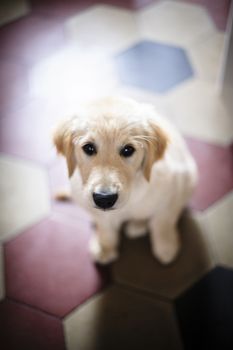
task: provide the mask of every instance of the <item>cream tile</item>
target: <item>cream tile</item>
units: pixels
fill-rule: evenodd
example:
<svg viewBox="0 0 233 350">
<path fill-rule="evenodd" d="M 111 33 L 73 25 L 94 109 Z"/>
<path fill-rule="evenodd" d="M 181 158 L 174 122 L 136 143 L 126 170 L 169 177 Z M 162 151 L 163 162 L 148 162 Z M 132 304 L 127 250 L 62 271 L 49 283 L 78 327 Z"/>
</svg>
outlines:
<svg viewBox="0 0 233 350">
<path fill-rule="evenodd" d="M 224 40 L 225 38 L 224 33 L 216 32 L 209 36 L 209 35 L 204 39 L 197 43 L 192 46 L 188 52 L 195 71 L 199 78 L 208 81 L 212 83 L 216 83 L 218 81 L 221 69 L 222 59 L 223 58 Z"/>
<path fill-rule="evenodd" d="M 29 13 L 30 8 L 28 2 L 29 1 L 21 0 L 10 0 L 12 1 L 6 0 L 2 0 L 0 4 L 0 26 L 19 18 Z"/>
<path fill-rule="evenodd" d="M 0 180 L 0 193 L 1 197 L 0 218 L 0 240 L 8 240 L 13 235 L 17 234 L 26 227 L 36 222 L 44 217 L 49 213 L 50 207 L 47 183 L 47 177 L 44 171 L 40 168 L 27 162 L 8 157 L 0 156 L 0 171 L 1 175 Z"/>
<path fill-rule="evenodd" d="M 175 1 L 163 1 L 163 2 L 149 6 L 139 12 L 138 18 L 142 35 L 146 38 L 158 41 L 166 42 L 172 44 L 186 47 L 190 45 L 207 33 L 215 30 L 214 26 L 206 10 L 201 6 Z"/>
<path fill-rule="evenodd" d="M 68 37 L 71 39 L 72 43 L 77 45 L 77 47 L 84 49 L 98 49 L 106 53 L 115 53 L 120 50 L 125 49 L 133 43 L 138 40 L 139 32 L 138 34 L 137 26 L 134 15 L 134 12 L 106 5 L 96 5 L 72 18 L 67 22 L 66 27 Z"/>
<path fill-rule="evenodd" d="M 182 247 L 178 260 L 169 266 L 163 266 L 159 264 L 152 254 L 149 239 L 148 237 L 130 241 L 125 239 L 123 243 L 119 260 L 114 264 L 113 271 L 113 278 L 116 282 L 143 290 L 168 298 L 173 299 L 195 282 L 205 273 L 214 266 L 214 259 L 211 244 L 206 234 L 205 223 L 200 215 L 193 216 L 187 212 L 183 217 L 180 224 Z"/>
<path fill-rule="evenodd" d="M 3 247 L 4 246 L 0 245 L 0 300 L 2 300 L 3 299 L 5 294 L 4 277 L 4 262 L 3 258 L 4 260 L 3 253 Z"/>
<path fill-rule="evenodd" d="M 213 240 L 215 252 L 218 262 L 227 266 L 233 267 L 233 214 L 233 191 L 221 200 L 211 207 L 205 212 L 205 216 L 207 221 L 208 233 L 209 237 Z"/>
<path fill-rule="evenodd" d="M 113 287 L 104 293 L 96 297 L 77 309 L 64 320 L 65 337 L 68 350 L 78 350 L 117 349 L 141 349 L 180 349 L 182 348 L 172 308 L 170 304 L 145 297 L 117 287 Z"/>
<path fill-rule="evenodd" d="M 118 85 L 118 79 L 112 61 L 98 49 L 92 49 L 80 50 L 73 47 L 69 47 L 37 65 L 32 71 L 30 82 L 30 88 L 32 95 L 41 97 L 48 98 L 50 102 L 55 104 L 62 108 L 61 104 L 70 110 L 82 102 L 92 98 L 96 98 L 110 93 Z"/>
<path fill-rule="evenodd" d="M 167 96 L 173 116 L 175 122 L 179 128 L 184 134 L 200 138 L 206 141 L 215 142 L 224 145 L 229 144 L 233 139 L 233 120 L 227 111 L 215 87 L 210 83 L 195 79 L 181 85 L 174 90 L 169 94 Z"/>
<path fill-rule="evenodd" d="M 173 119 L 173 114 L 171 110 L 170 111 L 170 106 L 168 102 L 168 100 L 165 95 L 158 94 L 147 92 L 149 91 L 139 89 L 139 88 L 123 86 L 120 85 L 115 89 L 114 94 L 118 96 L 122 96 L 132 98 L 139 102 L 146 103 L 153 105 L 159 113 L 168 119 Z"/>
</svg>

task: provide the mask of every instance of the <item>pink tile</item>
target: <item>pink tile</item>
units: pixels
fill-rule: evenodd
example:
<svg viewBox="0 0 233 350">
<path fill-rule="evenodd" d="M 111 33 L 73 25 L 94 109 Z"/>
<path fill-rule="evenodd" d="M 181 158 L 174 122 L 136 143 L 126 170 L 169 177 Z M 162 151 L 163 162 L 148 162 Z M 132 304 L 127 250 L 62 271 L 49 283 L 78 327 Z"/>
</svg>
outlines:
<svg viewBox="0 0 233 350">
<path fill-rule="evenodd" d="M 225 30 L 229 13 L 230 6 L 231 2 L 231 0 L 183 0 L 184 2 L 188 2 L 204 6 L 207 10 L 212 18 L 215 24 L 219 30 Z"/>
<path fill-rule="evenodd" d="M 22 305 L 10 300 L 6 300 L 0 303 L 0 341 L 1 349 L 8 350 L 22 349 L 27 350 L 65 350 L 65 344 L 64 340 L 62 322 L 58 319 L 24 305 Z"/>
<path fill-rule="evenodd" d="M 80 0 L 82 1 L 73 0 L 31 0 L 31 6 L 33 14 L 38 14 L 53 17 L 60 18 L 58 19 L 64 20 L 73 15 L 78 13 L 79 12 L 84 10 L 88 7 L 96 2 L 95 0 Z"/>
<path fill-rule="evenodd" d="M 197 163 L 199 171 L 199 183 L 197 188 L 191 201 L 191 207 L 197 210 L 204 210 L 233 189 L 233 149 L 232 145 L 225 147 L 211 144 L 198 140 L 190 138 L 186 138 L 188 145 Z"/>
<path fill-rule="evenodd" d="M 65 315 L 96 293 L 105 285 L 107 278 L 107 273 L 106 269 L 99 269 L 92 262 L 89 256 L 88 249 L 88 241 L 91 234 L 90 224 L 83 221 L 78 222 L 69 220 L 63 221 L 56 218 L 44 221 L 19 236 L 5 245 L 6 295 L 15 300 L 23 302 L 60 317 Z"/>
<path fill-rule="evenodd" d="M 0 108 L 1 116 L 7 111 L 15 109 L 23 104 L 27 101 L 29 92 L 28 81 L 28 72 L 27 68 L 19 63 L 11 62 L 10 60 L 6 61 L 7 60 L 1 60 L 0 63 Z"/>
<path fill-rule="evenodd" d="M 46 101 L 39 99 L 37 100 L 32 100 L 23 107 L 13 112 L 5 114 L 5 117 L 0 120 L 0 150 L 1 152 L 23 157 L 24 158 L 45 163 L 50 161 L 55 158 L 56 153 L 52 143 L 52 127 L 54 122 L 52 117 L 48 114 Z"/>
<path fill-rule="evenodd" d="M 35 15 L 31 15 L 23 18 L 1 28 L 0 29 L 0 40 L 1 44 L 0 49 L 0 58 L 10 59 L 11 58 L 17 59 L 26 64 L 32 64 L 46 57 L 57 49 L 64 45 L 63 27 L 59 21 L 52 19 L 44 18 Z"/>
</svg>

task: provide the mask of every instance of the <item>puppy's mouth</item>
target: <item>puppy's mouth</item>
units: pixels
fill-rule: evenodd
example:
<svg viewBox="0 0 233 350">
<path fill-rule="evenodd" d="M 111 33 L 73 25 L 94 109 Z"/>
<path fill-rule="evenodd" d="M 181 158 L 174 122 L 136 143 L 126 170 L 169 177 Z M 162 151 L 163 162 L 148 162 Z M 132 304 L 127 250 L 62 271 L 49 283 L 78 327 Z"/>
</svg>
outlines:
<svg viewBox="0 0 233 350">
<path fill-rule="evenodd" d="M 110 208 L 101 208 L 97 206 L 94 206 L 94 208 L 99 210 L 102 211 L 113 211 L 117 209 L 116 207 Z"/>
</svg>

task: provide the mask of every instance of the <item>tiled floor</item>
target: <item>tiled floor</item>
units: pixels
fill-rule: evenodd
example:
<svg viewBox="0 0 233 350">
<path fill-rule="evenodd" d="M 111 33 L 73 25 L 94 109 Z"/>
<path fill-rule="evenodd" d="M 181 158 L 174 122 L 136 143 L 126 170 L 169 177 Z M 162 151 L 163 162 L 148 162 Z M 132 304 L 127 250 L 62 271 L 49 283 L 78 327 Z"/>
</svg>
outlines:
<svg viewBox="0 0 233 350">
<path fill-rule="evenodd" d="M 105 1 L 43 0 L 0 2 L 0 31 L 0 191 L 1 197 L 0 222 L 0 349 L 53 350 L 157 349 L 161 350 L 182 349 L 233 349 L 233 344 L 233 220 L 233 121 L 219 95 L 217 87 L 221 66 L 227 17 L 231 0 L 111 0 Z M 152 257 L 148 237 L 131 241 L 123 237 L 120 258 L 113 266 L 103 268 L 92 264 L 87 251 L 88 240 L 93 230 L 90 217 L 85 211 L 70 203 L 62 203 L 54 200 L 55 191 L 68 187 L 67 174 L 64 160 L 57 158 L 51 142 L 51 130 L 63 114 L 71 113 L 81 101 L 110 93 L 127 95 L 154 104 L 181 130 L 196 160 L 200 174 L 199 185 L 179 224 L 183 246 L 177 261 L 167 267 L 162 266 Z"/>
</svg>

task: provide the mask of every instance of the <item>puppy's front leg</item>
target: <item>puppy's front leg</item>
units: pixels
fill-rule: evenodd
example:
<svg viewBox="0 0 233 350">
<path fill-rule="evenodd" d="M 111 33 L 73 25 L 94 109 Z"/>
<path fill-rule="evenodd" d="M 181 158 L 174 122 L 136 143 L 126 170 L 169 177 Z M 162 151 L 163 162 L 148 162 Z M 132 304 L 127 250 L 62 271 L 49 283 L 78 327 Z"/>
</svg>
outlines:
<svg viewBox="0 0 233 350">
<path fill-rule="evenodd" d="M 89 249 L 92 257 L 94 261 L 102 264 L 106 264 L 110 263 L 114 261 L 118 258 L 119 228 L 118 226 L 115 227 L 109 223 L 103 220 L 96 220 L 96 225 L 95 232 L 91 238 L 89 245 Z"/>
<path fill-rule="evenodd" d="M 176 221 L 171 221 L 167 218 L 161 218 L 155 217 L 157 218 L 152 218 L 149 224 L 151 242 L 152 246 L 152 251 L 155 256 L 161 263 L 166 265 L 170 263 L 175 259 L 179 252 L 180 248 L 180 237 L 178 231 L 176 227 Z"/>
</svg>

